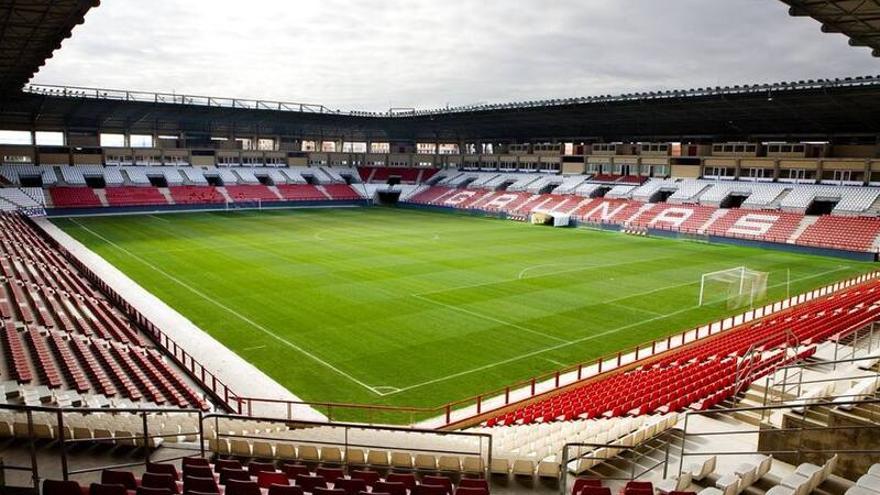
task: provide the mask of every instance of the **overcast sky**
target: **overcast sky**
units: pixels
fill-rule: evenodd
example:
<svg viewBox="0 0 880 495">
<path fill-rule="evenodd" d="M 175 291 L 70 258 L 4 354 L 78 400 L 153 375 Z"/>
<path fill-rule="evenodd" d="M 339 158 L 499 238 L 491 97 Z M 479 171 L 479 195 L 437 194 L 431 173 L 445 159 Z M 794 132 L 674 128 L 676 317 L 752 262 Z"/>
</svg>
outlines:
<svg viewBox="0 0 880 495">
<path fill-rule="evenodd" d="M 849 47 L 843 34 L 823 34 L 814 19 L 789 17 L 786 5 L 777 0 L 248 0 L 109 0 L 94 8 L 31 82 L 321 103 L 339 109 L 385 110 L 391 107 L 435 108 L 440 106 L 577 96 L 853 75 L 880 74 L 880 63 L 867 49 Z"/>
</svg>

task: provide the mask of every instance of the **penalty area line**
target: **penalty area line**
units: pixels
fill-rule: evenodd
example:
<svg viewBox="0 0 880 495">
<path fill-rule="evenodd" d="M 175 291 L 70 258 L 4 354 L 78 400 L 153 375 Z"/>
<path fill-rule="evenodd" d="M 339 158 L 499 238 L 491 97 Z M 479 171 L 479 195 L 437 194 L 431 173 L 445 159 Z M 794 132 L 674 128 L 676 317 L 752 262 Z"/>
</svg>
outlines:
<svg viewBox="0 0 880 495">
<path fill-rule="evenodd" d="M 576 339 L 540 349 L 499 361 L 434 379 L 400 388 L 398 392 L 392 392 L 384 395 L 392 395 L 429 385 L 487 370 L 524 359 L 540 355 L 546 352 L 593 340 L 625 330 L 666 318 L 699 308 L 698 304 L 672 312 L 663 314 L 647 319 Z M 807 280 L 850 269 L 850 265 L 841 265 L 836 268 L 790 280 L 792 282 Z M 769 285 L 768 288 L 784 286 L 787 282 Z"/>
<path fill-rule="evenodd" d="M 374 388 L 299 346 L 282 337 L 276 333 L 202 292 L 176 277 L 155 266 L 151 263 L 82 224 L 76 219 L 71 220 L 91 235 L 139 262 L 208 302 L 218 307 L 290 348 L 295 350 L 318 363 L 377 395 L 381 396 L 385 395 Z"/>
<path fill-rule="evenodd" d="M 567 341 L 558 337 L 535 330 L 523 326 L 486 315 L 460 307 L 455 306 L 428 298 L 418 294 L 411 294 L 412 297 L 456 311 L 482 319 L 525 331 L 542 337 L 565 343 Z"/>
</svg>

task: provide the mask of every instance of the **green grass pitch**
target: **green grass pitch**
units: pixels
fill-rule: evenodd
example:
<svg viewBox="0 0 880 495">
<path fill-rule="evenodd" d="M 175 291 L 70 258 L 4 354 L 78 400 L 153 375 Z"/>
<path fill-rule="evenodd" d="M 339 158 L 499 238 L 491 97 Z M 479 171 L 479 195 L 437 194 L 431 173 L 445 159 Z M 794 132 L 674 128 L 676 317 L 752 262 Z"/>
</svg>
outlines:
<svg viewBox="0 0 880 495">
<path fill-rule="evenodd" d="M 794 294 L 874 269 L 872 264 L 767 250 L 642 237 L 583 229 L 556 229 L 488 218 L 405 209 L 342 208 L 250 211 L 56 219 L 57 224 L 219 340 L 305 400 L 420 406 L 436 406 L 711 321 L 731 312 L 724 303 L 697 308 L 700 274 L 743 265 L 769 273 L 767 301 L 785 297 L 787 276 Z"/>
</svg>

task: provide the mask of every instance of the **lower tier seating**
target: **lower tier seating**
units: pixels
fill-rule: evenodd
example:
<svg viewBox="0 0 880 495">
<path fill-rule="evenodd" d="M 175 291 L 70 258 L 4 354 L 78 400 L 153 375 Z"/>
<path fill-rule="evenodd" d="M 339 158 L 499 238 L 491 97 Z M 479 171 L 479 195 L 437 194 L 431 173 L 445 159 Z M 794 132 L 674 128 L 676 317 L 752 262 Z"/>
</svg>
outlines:
<svg viewBox="0 0 880 495">
<path fill-rule="evenodd" d="M 321 192 L 316 186 L 308 184 L 288 184 L 286 185 L 278 185 L 277 187 L 279 192 L 285 200 L 319 201 L 328 199 L 326 195 Z"/>
<path fill-rule="evenodd" d="M 880 236 L 880 219 L 876 218 L 841 216 L 824 215 L 806 229 L 797 240 L 798 244 L 823 247 L 832 247 L 860 251 L 869 251 L 875 248 L 878 236 Z"/>
<path fill-rule="evenodd" d="M 275 193 L 266 186 L 262 185 L 230 185 L 225 187 L 230 198 L 234 201 L 279 201 L 280 199 Z"/>
<path fill-rule="evenodd" d="M 419 477 L 414 473 L 382 473 L 365 468 L 346 470 L 340 467 L 320 466 L 314 469 L 303 463 L 289 461 L 278 464 L 254 460 L 244 464 L 237 459 L 219 459 L 213 463 L 204 458 L 191 457 L 182 459 L 180 466 L 170 463 L 148 463 L 144 474 L 136 476 L 134 472 L 120 469 L 107 469 L 100 473 L 100 481 L 85 487 L 74 481 L 45 480 L 42 495 L 124 495 L 128 494 L 147 495 L 163 493 L 179 494 L 228 495 L 355 495 L 370 493 L 397 495 L 490 495 L 489 483 L 483 478 L 465 478 L 457 479 L 441 474 L 429 474 Z"/>
<path fill-rule="evenodd" d="M 104 190 L 106 195 L 107 201 L 110 206 L 127 206 L 150 205 L 160 205 L 167 204 L 167 200 L 163 194 L 155 187 L 109 187 Z"/>
<path fill-rule="evenodd" d="M 880 281 L 873 280 L 740 326 L 649 360 L 634 370 L 593 379 L 584 385 L 486 420 L 486 426 L 499 426 L 540 422 L 649 414 L 655 411 L 670 412 L 690 407 L 705 409 L 738 392 L 746 385 L 787 363 L 805 358 L 815 352 L 815 344 L 863 326 L 880 316 Z M 796 339 L 798 347 L 792 352 L 791 335 Z"/>
<path fill-rule="evenodd" d="M 363 199 L 362 197 L 352 186 L 344 184 L 328 184 L 323 186 L 322 186 L 325 192 L 334 200 L 356 200 Z"/>
<path fill-rule="evenodd" d="M 740 208 L 726 209 L 710 206 L 687 204 L 649 203 L 626 199 L 584 198 L 572 195 L 538 194 L 523 192 L 494 191 L 480 188 L 453 188 L 441 186 L 431 186 L 406 199 L 409 203 L 500 212 L 519 217 L 526 216 L 535 210 L 549 210 L 567 214 L 581 222 L 615 224 L 630 228 L 671 230 L 692 233 L 867 252 L 876 252 L 880 246 L 880 220 L 866 217 L 827 215 L 820 217 L 810 217 L 800 213 L 755 210 Z"/>
<path fill-rule="evenodd" d="M 88 187 L 54 187 L 49 190 L 53 206 L 60 208 L 100 207 L 103 205 L 92 189 Z"/>
<path fill-rule="evenodd" d="M 225 203 L 224 197 L 217 191 L 215 187 L 209 186 L 173 186 L 168 188 L 175 204 L 187 205 L 185 204 L 210 204 Z"/>
<path fill-rule="evenodd" d="M 23 216 L 15 213 L 0 213 L 0 340 L 6 359 L 0 365 L 0 373 L 25 386 L 44 386 L 51 390 L 69 390 L 81 394 L 100 395 L 108 399 L 124 399 L 132 403 L 144 401 L 154 405 L 207 408 L 209 404 L 165 360 L 156 350 L 149 347 L 135 325 L 107 299 L 55 249 L 46 242 Z"/>
</svg>

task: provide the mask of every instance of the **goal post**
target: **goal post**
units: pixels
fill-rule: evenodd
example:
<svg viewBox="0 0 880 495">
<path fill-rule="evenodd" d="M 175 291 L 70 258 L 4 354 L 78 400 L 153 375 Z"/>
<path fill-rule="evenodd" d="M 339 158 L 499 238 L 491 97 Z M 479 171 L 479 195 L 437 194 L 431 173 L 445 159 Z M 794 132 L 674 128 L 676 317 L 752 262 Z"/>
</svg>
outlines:
<svg viewBox="0 0 880 495">
<path fill-rule="evenodd" d="M 707 273 L 701 275 L 699 299 L 698 306 L 726 302 L 728 308 L 732 309 L 747 306 L 751 306 L 757 301 L 763 300 L 766 296 L 767 290 L 768 272 L 752 270 L 744 266 Z"/>
</svg>

